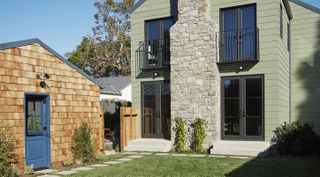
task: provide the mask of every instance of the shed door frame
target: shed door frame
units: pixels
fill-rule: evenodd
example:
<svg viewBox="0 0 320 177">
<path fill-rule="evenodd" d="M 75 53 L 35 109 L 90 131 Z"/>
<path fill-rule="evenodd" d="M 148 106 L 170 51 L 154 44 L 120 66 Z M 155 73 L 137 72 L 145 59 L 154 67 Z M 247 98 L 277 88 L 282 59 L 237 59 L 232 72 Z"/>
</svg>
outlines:
<svg viewBox="0 0 320 177">
<path fill-rule="evenodd" d="M 44 110 L 46 115 L 42 118 L 45 119 L 45 124 L 44 122 L 43 127 L 45 127 L 45 129 L 42 135 L 44 138 L 45 136 L 46 150 L 46 161 L 43 165 L 39 166 L 34 166 L 35 169 L 51 168 L 51 153 L 50 134 L 50 98 L 49 94 L 43 93 L 25 93 L 24 98 L 24 126 L 25 146 L 25 163 L 26 165 L 30 165 L 32 164 L 28 164 L 28 149 L 27 145 L 28 139 L 33 138 L 32 135 L 37 136 L 37 133 L 33 134 L 31 132 L 28 136 L 27 125 L 27 104 L 29 99 L 38 99 L 42 101 L 45 101 L 45 107 L 41 101 L 41 106 L 44 106 L 43 110 L 40 111 L 42 115 Z"/>
</svg>

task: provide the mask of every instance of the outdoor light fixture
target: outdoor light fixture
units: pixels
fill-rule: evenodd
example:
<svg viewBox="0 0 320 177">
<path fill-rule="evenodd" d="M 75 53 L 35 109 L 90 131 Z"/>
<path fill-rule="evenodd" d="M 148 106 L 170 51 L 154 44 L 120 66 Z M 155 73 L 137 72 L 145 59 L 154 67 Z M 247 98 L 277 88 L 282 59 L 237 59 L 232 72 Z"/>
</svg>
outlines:
<svg viewBox="0 0 320 177">
<path fill-rule="evenodd" d="M 159 76 L 159 75 L 156 71 L 153 75 L 153 79 Z"/>
<path fill-rule="evenodd" d="M 43 88 L 47 87 L 47 83 L 46 85 L 45 80 L 47 80 L 50 78 L 49 74 L 45 73 L 44 74 L 44 70 L 42 66 L 41 72 L 36 75 L 36 78 L 40 80 L 40 87 Z"/>
</svg>

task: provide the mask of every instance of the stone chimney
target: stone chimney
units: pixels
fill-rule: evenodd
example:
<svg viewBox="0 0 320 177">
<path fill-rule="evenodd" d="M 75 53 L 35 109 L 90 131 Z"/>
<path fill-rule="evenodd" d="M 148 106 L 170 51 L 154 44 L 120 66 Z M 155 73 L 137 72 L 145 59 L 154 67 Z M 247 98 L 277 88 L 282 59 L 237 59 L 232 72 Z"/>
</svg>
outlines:
<svg viewBox="0 0 320 177">
<path fill-rule="evenodd" d="M 178 0 L 178 9 L 179 13 L 177 21 L 171 29 L 170 37 L 171 63 L 171 83 L 171 109 L 172 127 L 175 127 L 175 119 L 179 117 L 183 118 L 189 126 L 193 123 L 196 117 L 204 119 L 207 123 L 205 127 L 206 133 L 206 138 L 204 146 L 207 148 L 212 145 L 213 140 L 220 139 L 220 80 L 218 68 L 216 63 L 218 55 L 218 46 L 216 38 L 218 26 L 211 18 L 210 11 L 210 0 Z M 175 134 L 172 130 L 172 142 L 174 142 Z"/>
</svg>

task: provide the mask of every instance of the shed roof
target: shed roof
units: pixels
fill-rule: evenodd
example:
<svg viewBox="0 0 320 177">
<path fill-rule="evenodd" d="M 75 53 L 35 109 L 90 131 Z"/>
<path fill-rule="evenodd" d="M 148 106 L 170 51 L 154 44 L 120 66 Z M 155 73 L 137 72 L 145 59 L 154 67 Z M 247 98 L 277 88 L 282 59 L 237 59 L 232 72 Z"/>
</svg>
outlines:
<svg viewBox="0 0 320 177">
<path fill-rule="evenodd" d="M 27 45 L 38 44 L 47 50 L 59 59 L 77 72 L 79 73 L 95 84 L 101 87 L 101 85 L 92 77 L 79 68 L 75 65 L 70 62 L 65 58 L 52 49 L 38 38 L 33 38 L 35 39 L 31 39 L 25 40 L 17 41 L 5 43 L 0 44 L 0 50 L 8 49 L 11 48 L 15 48 L 25 46 Z"/>
<path fill-rule="evenodd" d="M 121 95 L 121 91 L 125 88 L 131 84 L 131 77 L 129 76 L 121 76 L 117 77 L 109 77 L 95 78 L 97 79 L 95 80 L 103 86 L 100 92 L 104 94 Z"/>
</svg>

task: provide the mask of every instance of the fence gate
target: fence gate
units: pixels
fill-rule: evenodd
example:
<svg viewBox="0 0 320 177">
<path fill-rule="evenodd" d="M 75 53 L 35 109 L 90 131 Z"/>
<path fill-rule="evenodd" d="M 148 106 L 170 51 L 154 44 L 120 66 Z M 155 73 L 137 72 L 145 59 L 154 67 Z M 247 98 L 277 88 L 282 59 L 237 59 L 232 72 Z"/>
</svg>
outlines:
<svg viewBox="0 0 320 177">
<path fill-rule="evenodd" d="M 127 145 L 128 141 L 132 140 L 137 138 L 137 112 L 135 108 L 127 107 L 121 107 L 120 110 L 120 151 L 123 151 L 125 146 Z"/>
</svg>

